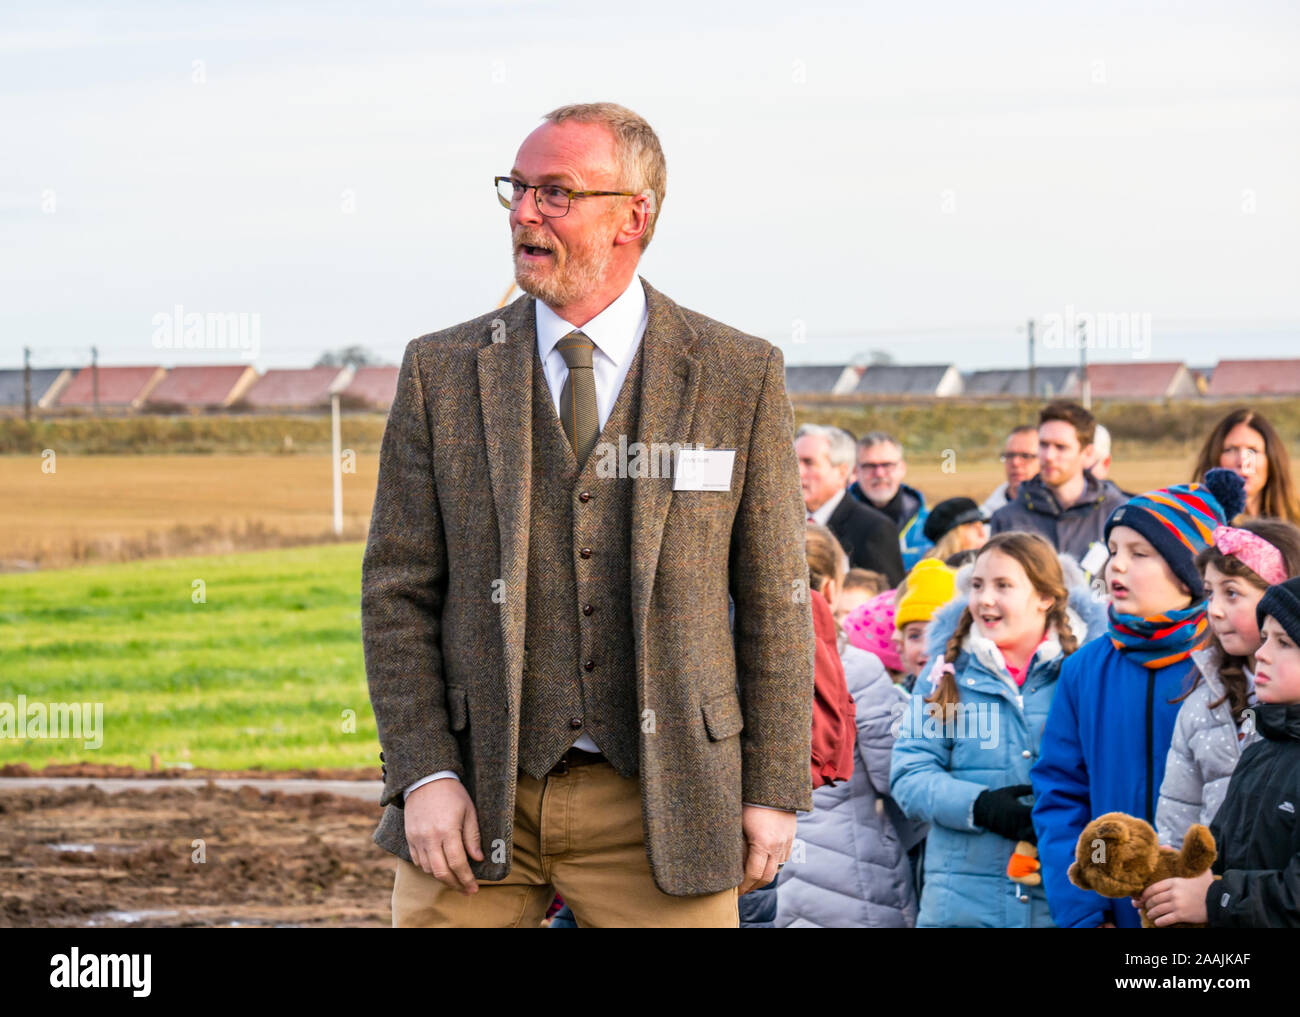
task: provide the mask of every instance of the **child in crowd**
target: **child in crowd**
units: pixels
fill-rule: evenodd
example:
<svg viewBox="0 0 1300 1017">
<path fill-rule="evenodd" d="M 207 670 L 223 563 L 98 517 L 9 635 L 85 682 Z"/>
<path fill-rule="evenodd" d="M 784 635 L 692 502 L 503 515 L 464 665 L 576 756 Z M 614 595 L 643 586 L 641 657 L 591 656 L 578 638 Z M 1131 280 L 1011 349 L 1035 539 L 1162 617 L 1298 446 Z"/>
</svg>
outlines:
<svg viewBox="0 0 1300 1017">
<path fill-rule="evenodd" d="M 1179 849 L 1188 828 L 1197 823 L 1209 826 L 1219 809 L 1233 771 L 1244 749 L 1258 737 L 1247 709 L 1254 704 L 1253 679 L 1255 652 L 1261 642 L 1255 608 L 1270 586 L 1300 574 L 1300 529 L 1282 520 L 1257 520 L 1244 523 L 1241 528 L 1221 527 L 1213 531 L 1213 544 L 1197 555 L 1197 566 L 1206 587 L 1210 647 L 1194 651 L 1193 687 L 1182 699 L 1168 755 L 1155 822 L 1161 842 Z"/>
<path fill-rule="evenodd" d="M 1144 891 L 1140 902 L 1157 928 L 1178 922 L 1207 923 L 1212 927 L 1300 927 L 1300 825 L 1296 814 L 1300 804 L 1300 577 L 1270 587 L 1255 609 L 1263 640 L 1255 652 L 1254 685 L 1258 701 L 1252 709 L 1260 738 L 1245 750 L 1233 773 L 1221 808 L 1210 828 L 1218 853 L 1210 870 L 1195 879 L 1173 878 L 1155 883 Z"/>
<path fill-rule="evenodd" d="M 906 590 L 896 603 L 894 621 L 899 657 L 905 677 L 903 685 L 907 692 L 912 692 L 916 678 L 922 671 L 929 660 L 926 633 L 934 613 L 953 599 L 955 588 L 955 572 L 938 559 L 924 558 L 913 569 L 906 580 Z"/>
<path fill-rule="evenodd" d="M 895 638 L 895 590 L 886 590 L 853 610 L 844 619 L 843 628 L 851 645 L 874 655 L 880 659 L 888 671 L 893 682 L 900 685 L 905 682 L 906 676 Z"/>
<path fill-rule="evenodd" d="M 834 616 L 836 623 L 842 626 L 845 617 L 857 607 L 888 589 L 888 579 L 881 573 L 859 567 L 853 567 L 845 574 L 839 594 L 835 599 Z"/>
<path fill-rule="evenodd" d="M 1062 927 L 1140 927 L 1140 917 L 1129 900 L 1112 900 L 1074 886 L 1067 877 L 1081 831 L 1091 819 L 1108 812 L 1122 812 L 1155 823 L 1155 808 L 1191 653 L 1204 645 L 1207 634 L 1203 580 L 1196 569 L 1195 556 L 1210 545 L 1213 532 L 1241 510 L 1245 493 L 1240 477 L 1225 469 L 1209 471 L 1203 484 L 1178 485 L 1137 496 L 1115 509 L 1103 527 L 1109 555 L 1103 574 L 1110 595 L 1108 638 L 1094 640 L 1065 662 L 1031 778 L 1036 798 L 1033 815 L 1046 890 L 1055 922 Z"/>
<path fill-rule="evenodd" d="M 845 642 L 840 657 L 855 719 L 851 777 L 846 781 L 813 789 L 813 812 L 798 814 L 797 845 L 777 880 L 775 927 L 911 927 L 916 919 L 916 898 L 907 850 L 924 836 L 924 827 L 905 818 L 889 796 L 889 763 L 893 740 L 893 726 L 907 697 L 893 682 L 878 657 Z M 809 523 L 805 545 L 812 589 L 834 605 L 842 573 L 836 540 L 825 528 Z"/>
<path fill-rule="evenodd" d="M 917 927 L 1050 927 L 1052 922 L 1043 888 L 1011 881 L 1006 870 L 1019 841 L 1032 841 L 1029 775 L 1063 660 L 1104 623 L 1101 604 L 1090 597 L 1079 578 L 1069 589 L 1060 560 L 1051 545 L 1039 535 L 1011 531 L 994 537 L 979 550 L 972 566 L 958 577 L 969 584 L 968 594 L 936 613 L 930 629 L 931 670 L 918 684 L 901 719 L 891 764 L 891 793 L 908 817 L 931 824 L 924 855 L 924 884 Z"/>
</svg>

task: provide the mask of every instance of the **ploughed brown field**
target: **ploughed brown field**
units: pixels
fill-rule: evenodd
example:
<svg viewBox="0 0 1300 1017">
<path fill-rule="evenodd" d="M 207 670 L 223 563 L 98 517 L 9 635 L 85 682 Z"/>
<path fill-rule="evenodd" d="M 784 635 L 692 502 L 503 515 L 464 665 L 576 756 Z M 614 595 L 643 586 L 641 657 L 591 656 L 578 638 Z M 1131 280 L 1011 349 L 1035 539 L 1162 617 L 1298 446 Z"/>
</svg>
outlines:
<svg viewBox="0 0 1300 1017">
<path fill-rule="evenodd" d="M 326 793 L 298 794 L 242 788 L 230 791 L 209 785 L 196 791 L 184 788 L 108 793 L 95 787 L 0 790 L 0 927 L 388 926 L 396 860 L 369 839 L 382 813 L 377 803 Z"/>
<path fill-rule="evenodd" d="M 43 473 L 38 456 L 0 456 L 0 568 L 54 567 L 78 563 L 289 546 L 333 539 L 330 459 L 328 455 L 65 455 L 58 456 L 55 473 Z M 964 494 L 981 501 L 1004 477 L 997 459 L 968 462 L 958 454 L 945 471 L 943 461 L 930 457 L 910 462 L 907 481 L 922 490 L 930 503 Z M 343 474 L 344 539 L 365 539 L 377 477 L 377 455 L 367 452 L 356 456 L 354 473 Z M 1189 458 L 1154 457 L 1119 461 L 1111 476 L 1123 488 L 1136 491 L 1187 480 L 1191 462 Z"/>
</svg>

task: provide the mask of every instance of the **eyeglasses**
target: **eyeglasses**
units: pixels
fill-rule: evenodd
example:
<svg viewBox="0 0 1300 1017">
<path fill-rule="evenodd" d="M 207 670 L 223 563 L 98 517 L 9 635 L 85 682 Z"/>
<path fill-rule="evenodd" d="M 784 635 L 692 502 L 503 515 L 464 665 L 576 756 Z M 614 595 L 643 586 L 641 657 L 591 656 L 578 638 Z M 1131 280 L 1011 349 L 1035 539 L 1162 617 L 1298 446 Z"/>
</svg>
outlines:
<svg viewBox="0 0 1300 1017">
<path fill-rule="evenodd" d="M 1005 452 L 999 455 L 1000 462 L 1004 463 L 1013 460 L 1028 462 L 1039 458 L 1037 453 L 1017 452 Z"/>
<path fill-rule="evenodd" d="M 638 197 L 639 193 L 595 190 L 572 190 L 554 185 L 526 185 L 509 177 L 498 176 L 494 178 L 498 198 L 503 207 L 512 210 L 518 209 L 526 192 L 532 189 L 539 212 L 546 217 L 562 217 L 569 212 L 573 198 L 596 196 L 627 196 Z"/>
<path fill-rule="evenodd" d="M 895 461 L 891 462 L 863 462 L 858 464 L 858 468 L 864 472 L 890 472 L 898 466 L 901 461 Z"/>
</svg>

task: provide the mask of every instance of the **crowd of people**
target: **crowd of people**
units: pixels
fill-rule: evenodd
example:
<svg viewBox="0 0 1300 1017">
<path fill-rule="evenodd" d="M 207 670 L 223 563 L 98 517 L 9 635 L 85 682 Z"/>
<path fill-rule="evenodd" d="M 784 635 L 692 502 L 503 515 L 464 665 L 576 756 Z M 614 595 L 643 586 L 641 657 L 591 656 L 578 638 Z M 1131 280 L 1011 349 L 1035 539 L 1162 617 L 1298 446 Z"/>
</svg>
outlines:
<svg viewBox="0 0 1300 1017">
<path fill-rule="evenodd" d="M 829 655 L 819 654 L 813 749 L 835 739 L 840 720 L 823 686 L 829 671 L 852 699 L 851 765 L 824 769 L 811 812 L 800 814 L 795 850 L 773 883 L 740 898 L 743 926 L 1128 927 L 1140 925 L 1139 906 L 1156 926 L 1182 922 L 1235 926 L 1300 926 L 1300 515 L 1285 447 L 1265 417 L 1244 408 L 1227 415 L 1207 438 L 1188 482 L 1140 493 L 1125 492 L 1110 479 L 1111 437 L 1086 408 L 1057 401 L 1008 434 L 1000 457 L 1006 480 L 981 501 L 960 496 L 932 504 L 908 483 L 903 441 L 877 430 L 857 438 L 839 428 L 806 423 L 795 435 L 807 523 L 806 550 L 814 609 L 834 618 Z M 1084 826 L 1111 811 L 1150 822 L 1162 843 L 1177 848 L 1196 822 L 1211 827 L 1218 859 L 1203 877 L 1158 881 L 1139 900 L 1107 898 L 1072 884 L 1068 874 Z"/>
</svg>

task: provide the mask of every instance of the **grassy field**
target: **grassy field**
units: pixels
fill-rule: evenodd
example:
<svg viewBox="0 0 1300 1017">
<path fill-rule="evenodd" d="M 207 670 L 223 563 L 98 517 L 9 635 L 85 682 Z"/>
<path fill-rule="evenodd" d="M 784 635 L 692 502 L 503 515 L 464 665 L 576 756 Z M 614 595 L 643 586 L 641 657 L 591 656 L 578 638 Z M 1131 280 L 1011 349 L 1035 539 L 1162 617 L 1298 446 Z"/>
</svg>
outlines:
<svg viewBox="0 0 1300 1017">
<path fill-rule="evenodd" d="M 99 762 L 147 767 L 153 752 L 162 764 L 181 762 L 210 768 L 374 766 L 378 748 L 368 696 L 360 637 L 360 567 L 363 545 L 356 542 L 218 556 L 165 558 L 0 576 L 0 702 L 103 702 L 105 732 L 103 747 L 90 752 L 78 741 L 0 739 L 0 763 Z M 328 528 L 328 476 L 319 457 L 241 456 L 98 456 L 62 458 L 56 476 L 44 476 L 23 457 L 0 458 L 0 516 L 8 521 L 3 540 L 128 547 L 130 540 L 184 520 L 195 526 L 242 520 L 260 533 L 310 534 Z M 981 500 L 1003 476 L 997 461 L 950 459 L 920 453 L 911 460 L 908 479 L 935 501 L 962 493 Z M 1177 457 L 1122 461 L 1113 473 L 1118 484 L 1138 490 L 1185 479 L 1191 461 Z M 364 534 L 375 484 L 374 455 L 358 457 L 357 474 L 345 476 L 345 502 L 352 529 Z M 355 734 L 343 731 L 345 710 L 355 711 Z M 205 603 L 191 600 L 196 579 L 204 583 Z"/>
<path fill-rule="evenodd" d="M 103 702 L 103 746 L 90 751 L 78 740 L 0 738 L 0 763 L 96 762 L 148 767 L 153 752 L 163 764 L 182 762 L 211 768 L 376 766 L 379 747 L 368 697 L 360 635 L 360 570 L 363 546 L 355 543 L 227 556 L 161 560 L 0 577 L 0 702 L 14 703 L 20 693 L 31 702 Z M 203 581 L 206 603 L 192 602 L 195 580 Z M 355 733 L 344 731 L 345 710 L 355 713 Z"/>
</svg>

